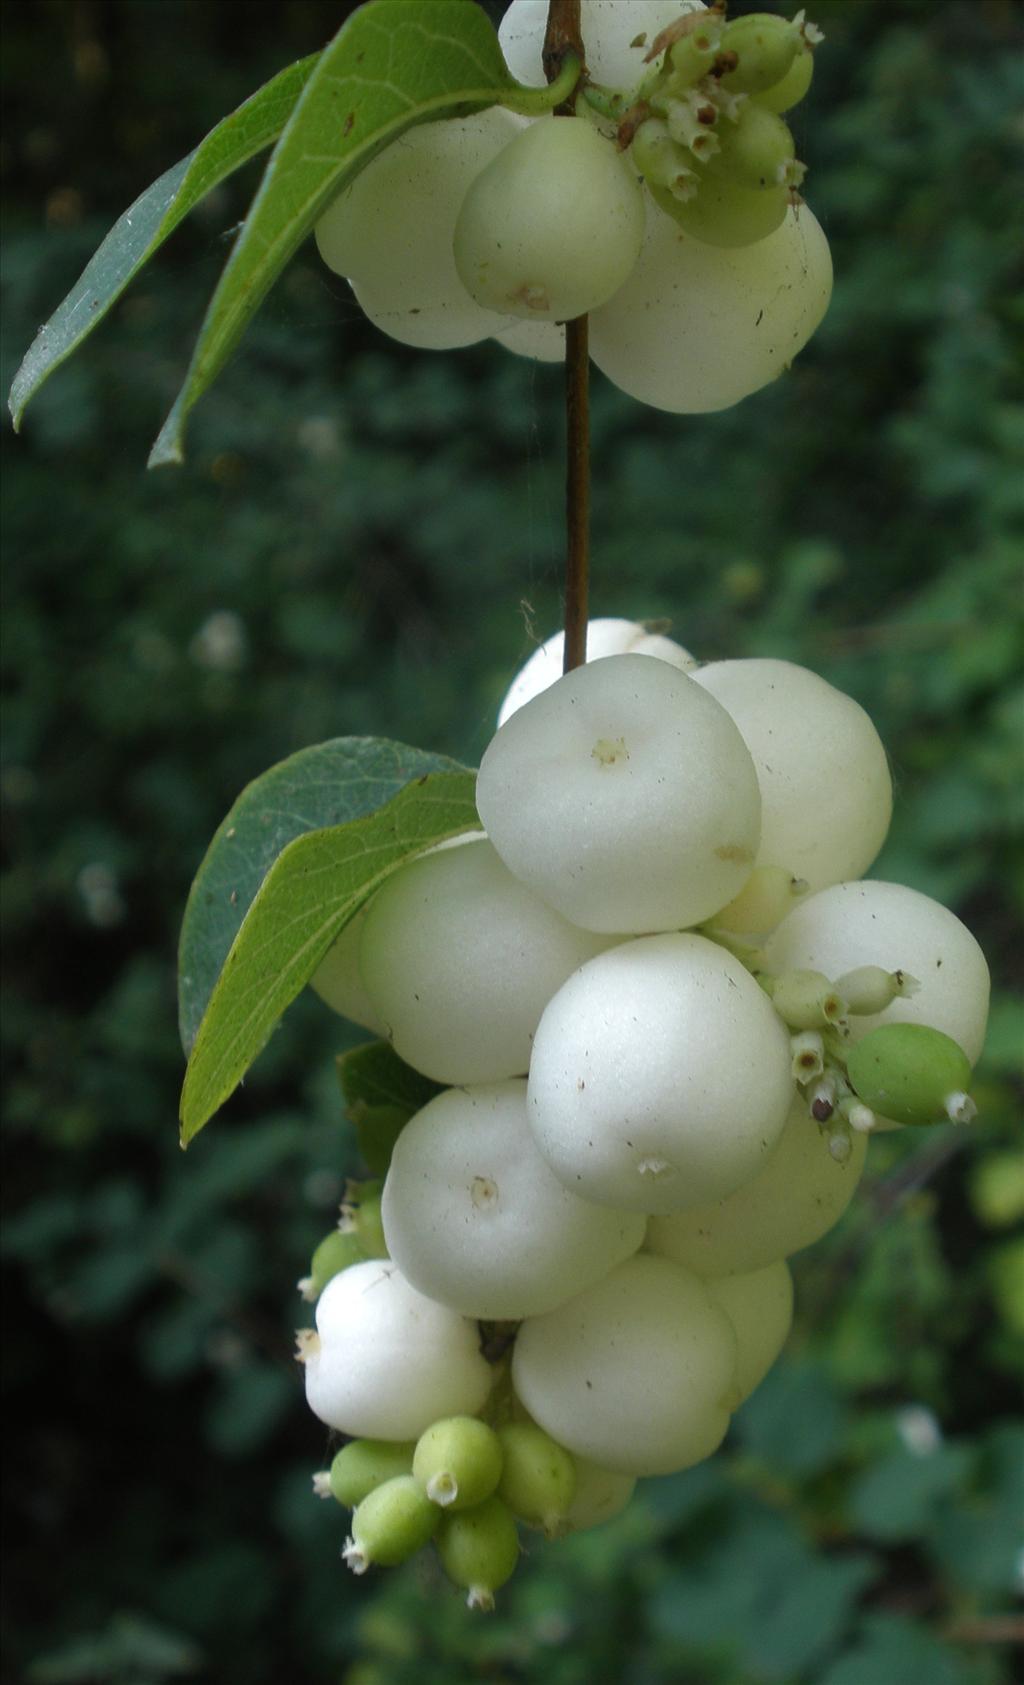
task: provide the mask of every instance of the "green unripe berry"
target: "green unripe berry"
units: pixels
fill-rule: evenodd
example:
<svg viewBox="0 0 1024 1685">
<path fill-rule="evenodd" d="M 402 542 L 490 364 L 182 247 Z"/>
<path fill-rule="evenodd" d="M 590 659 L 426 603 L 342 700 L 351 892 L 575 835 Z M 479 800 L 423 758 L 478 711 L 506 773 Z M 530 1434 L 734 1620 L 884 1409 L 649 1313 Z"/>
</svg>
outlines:
<svg viewBox="0 0 1024 1685">
<path fill-rule="evenodd" d="M 331 1466 L 329 1484 L 331 1495 L 342 1505 L 355 1509 L 373 1491 L 393 1478 L 411 1473 L 414 1445 L 410 1442 L 394 1442 L 366 1439 L 355 1439 L 338 1451 Z"/>
<path fill-rule="evenodd" d="M 834 987 L 847 1003 L 849 1011 L 856 1015 L 871 1015 L 884 1011 L 896 997 L 909 998 L 919 991 L 920 985 L 916 979 L 902 971 L 889 972 L 876 965 L 864 965 L 842 975 L 835 982 Z"/>
<path fill-rule="evenodd" d="M 797 54 L 785 75 L 771 87 L 751 94 L 751 101 L 766 110 L 781 114 L 791 109 L 803 99 L 808 91 L 813 77 L 814 53 L 805 45 Z"/>
<path fill-rule="evenodd" d="M 798 186 L 804 172 L 796 160 L 792 134 L 781 117 L 746 101 L 734 123 L 724 122 L 718 125 L 719 150 L 707 161 L 709 170 L 747 188 L 756 190 L 781 186 Z"/>
<path fill-rule="evenodd" d="M 498 1494 L 517 1517 L 529 1525 L 542 1528 L 550 1537 L 560 1530 L 573 1499 L 576 1488 L 576 1470 L 572 1456 L 542 1429 L 531 1423 L 512 1423 L 498 1431 L 504 1462 Z"/>
<path fill-rule="evenodd" d="M 405 1561 L 430 1540 L 437 1525 L 438 1512 L 412 1475 L 401 1475 L 385 1482 L 370 1493 L 356 1509 L 352 1519 L 352 1533 L 342 1551 L 343 1559 L 353 1572 L 361 1574 L 372 1564 L 395 1566 Z"/>
<path fill-rule="evenodd" d="M 942 1032 L 923 1025 L 895 1023 L 880 1026 L 863 1037 L 849 1052 L 847 1066 L 849 1079 L 859 1098 L 872 1110 L 903 1124 L 926 1125 L 949 1118 L 968 1122 L 974 1111 L 966 1093 L 972 1069 L 960 1045 Z"/>
<path fill-rule="evenodd" d="M 513 1575 L 519 1558 L 519 1539 L 511 1511 L 498 1497 L 491 1497 L 474 1509 L 442 1516 L 436 1539 L 438 1552 L 445 1571 L 453 1582 L 466 1590 L 468 1607 L 489 1610 L 494 1608 L 494 1593 Z"/>
<path fill-rule="evenodd" d="M 381 1194 L 379 1191 L 369 1196 L 361 1198 L 355 1214 L 355 1232 L 363 1249 L 369 1258 L 387 1258 L 389 1254 L 385 1239 L 381 1215 Z"/>
<path fill-rule="evenodd" d="M 789 1028 L 795 1031 L 804 1031 L 842 1023 L 847 1003 L 823 973 L 807 969 L 795 969 L 781 973 L 773 978 L 763 977 L 762 981 L 777 1011 Z"/>
<path fill-rule="evenodd" d="M 730 21 L 722 32 L 721 51 L 737 57 L 735 67 L 727 70 L 721 78 L 723 86 L 731 93 L 760 93 L 775 86 L 786 76 L 803 44 L 799 24 L 774 14 L 753 13 Z"/>
<path fill-rule="evenodd" d="M 710 72 L 720 45 L 723 26 L 722 16 L 713 12 L 694 18 L 695 27 L 677 39 L 669 49 L 668 61 L 672 71 L 667 84 L 672 93 L 689 88 Z"/>
<path fill-rule="evenodd" d="M 342 1210 L 342 1230 L 355 1236 L 364 1256 L 371 1259 L 390 1257 L 384 1235 L 381 1213 L 382 1181 L 377 1178 L 361 1182 L 353 1181 L 348 1184 Z"/>
<path fill-rule="evenodd" d="M 355 1233 L 343 1232 L 336 1228 L 321 1240 L 312 1255 L 309 1274 L 299 1285 L 300 1292 L 307 1301 L 314 1302 L 329 1281 L 336 1275 L 353 1264 L 364 1261 L 366 1255 Z"/>
<path fill-rule="evenodd" d="M 789 190 L 783 185 L 757 190 L 741 186 L 724 177 L 703 173 L 695 196 L 682 201 L 663 188 L 650 183 L 650 191 L 660 208 L 670 216 L 692 237 L 706 244 L 727 248 L 750 246 L 766 238 L 782 225 L 789 205 Z"/>
<path fill-rule="evenodd" d="M 502 1451 L 497 1434 L 487 1424 L 473 1417 L 459 1416 L 433 1423 L 421 1436 L 415 1447 L 412 1469 L 432 1502 L 450 1511 L 468 1510 L 481 1503 L 496 1491 L 502 1470 Z"/>
</svg>

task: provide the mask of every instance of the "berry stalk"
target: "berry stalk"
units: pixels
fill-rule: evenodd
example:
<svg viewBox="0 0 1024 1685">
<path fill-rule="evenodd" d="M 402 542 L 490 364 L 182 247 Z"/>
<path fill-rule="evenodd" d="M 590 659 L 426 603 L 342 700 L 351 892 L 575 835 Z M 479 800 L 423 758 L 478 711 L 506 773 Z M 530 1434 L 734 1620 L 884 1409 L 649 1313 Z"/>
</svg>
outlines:
<svg viewBox="0 0 1024 1685">
<path fill-rule="evenodd" d="M 568 672 L 586 662 L 586 642 L 588 617 L 590 470 L 588 317 L 584 315 L 566 323 L 565 384 L 566 449 L 566 551 L 563 672 Z M 573 53 L 585 67 L 585 56 L 581 33 L 580 0 L 550 0 L 543 52 L 544 67 L 549 83 L 556 80 L 567 54 Z M 575 95 L 556 109 L 556 116 L 575 115 Z"/>
</svg>

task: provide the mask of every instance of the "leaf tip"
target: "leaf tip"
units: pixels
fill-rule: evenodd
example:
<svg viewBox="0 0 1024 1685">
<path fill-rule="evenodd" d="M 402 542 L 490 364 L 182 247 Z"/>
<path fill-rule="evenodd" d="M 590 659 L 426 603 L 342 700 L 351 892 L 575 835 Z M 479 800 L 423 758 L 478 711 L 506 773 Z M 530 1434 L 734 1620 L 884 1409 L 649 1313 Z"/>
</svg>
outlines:
<svg viewBox="0 0 1024 1685">
<path fill-rule="evenodd" d="M 147 463 L 147 470 L 167 466 L 181 466 L 184 462 L 184 417 L 179 403 L 175 403 L 151 449 Z"/>
</svg>

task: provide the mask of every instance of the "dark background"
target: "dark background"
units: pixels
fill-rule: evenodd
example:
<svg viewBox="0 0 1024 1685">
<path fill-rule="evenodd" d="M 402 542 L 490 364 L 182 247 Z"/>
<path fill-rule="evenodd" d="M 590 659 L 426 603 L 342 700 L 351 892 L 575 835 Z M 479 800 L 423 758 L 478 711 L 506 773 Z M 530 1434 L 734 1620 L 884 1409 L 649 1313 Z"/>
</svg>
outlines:
<svg viewBox="0 0 1024 1685">
<path fill-rule="evenodd" d="M 187 889 L 208 838 L 243 784 L 276 759 L 327 736 L 376 732 L 475 760 L 512 670 L 559 623 L 560 420 L 557 373 L 486 347 L 445 355 L 411 353 L 375 335 L 308 245 L 291 266 L 192 426 L 188 466 L 146 477 L 144 467 L 259 165 L 198 209 L 96 335 L 36 398 L 20 439 L 5 430 L 4 1066 L 7 1271 L 5 1681 L 392 1685 L 546 1681 L 558 1685 L 1000 1685 L 1009 1679 L 1022 1501 L 1022 1303 L 1019 996 L 1021 664 L 1020 583 L 1024 426 L 1018 386 L 1021 9 L 1007 0 L 823 0 L 811 10 L 827 33 L 811 98 L 793 115 L 811 202 L 831 238 L 838 280 L 830 316 L 789 377 L 721 417 L 674 418 L 641 409 L 594 374 L 594 612 L 665 618 L 701 658 L 770 653 L 811 665 L 869 708 L 892 755 L 899 809 L 875 875 L 905 881 L 953 905 L 984 942 L 998 984 L 974 1127 L 877 1141 L 858 1203 L 838 1232 L 797 1262 L 798 1322 L 785 1359 L 737 1418 L 724 1454 L 687 1475 L 652 1483 L 620 1522 L 557 1547 L 535 1543 L 492 1619 L 475 1618 L 424 1568 L 353 1581 L 338 1563 L 344 1515 L 308 1495 L 327 1440 L 304 1406 L 290 1351 L 298 1278 L 356 1160 L 332 1076 L 345 1028 L 310 997 L 298 1002 L 247 1083 L 184 1159 L 178 1149 L 174 949 Z M 4 381 L 119 211 L 261 81 L 330 37 L 346 8 L 319 0 L 9 0 L 4 9 Z"/>
</svg>

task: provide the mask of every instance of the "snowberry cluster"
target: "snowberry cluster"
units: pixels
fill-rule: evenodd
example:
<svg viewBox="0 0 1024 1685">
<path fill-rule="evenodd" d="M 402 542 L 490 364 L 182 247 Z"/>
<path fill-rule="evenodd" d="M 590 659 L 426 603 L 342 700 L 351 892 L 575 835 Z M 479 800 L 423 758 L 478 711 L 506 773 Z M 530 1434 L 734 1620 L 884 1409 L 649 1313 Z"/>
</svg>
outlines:
<svg viewBox="0 0 1024 1685">
<path fill-rule="evenodd" d="M 364 313 L 388 335 L 414 346 L 446 350 L 492 337 L 514 352 L 549 361 L 564 356 L 564 321 L 590 313 L 590 355 L 612 382 L 644 403 L 678 413 L 721 410 L 776 378 L 809 339 L 826 310 L 833 283 L 828 245 L 820 226 L 795 192 L 804 174 L 782 115 L 809 86 L 818 32 L 804 21 L 760 13 L 725 22 L 724 12 L 692 0 L 582 0 L 583 32 L 591 81 L 574 117 L 525 118 L 502 107 L 413 128 L 380 155 L 330 207 L 315 232 L 325 263 L 348 279 Z M 498 32 L 511 69 L 522 85 L 541 86 L 547 0 L 512 0 Z"/>
<path fill-rule="evenodd" d="M 793 1311 L 788 1258 L 826 1233 L 853 1197 L 871 1128 L 971 1118 L 968 1082 L 984 1036 L 989 978 L 978 944 L 952 913 L 911 888 L 861 879 L 884 841 L 892 804 L 886 753 L 860 705 L 803 667 L 768 658 L 697 664 L 682 647 L 631 622 L 597 622 L 590 629 L 591 662 L 560 678 L 561 638 L 539 650 L 513 684 L 478 774 L 477 803 L 485 831 L 429 851 L 392 876 L 330 953 L 314 984 L 340 1011 L 383 1034 L 406 1063 L 444 1087 L 400 1131 L 382 1189 L 367 1185 L 313 1260 L 316 1329 L 299 1336 L 309 1404 L 322 1421 L 350 1438 L 315 1489 L 355 1508 L 345 1557 L 353 1569 L 401 1561 L 433 1538 L 447 1573 L 485 1607 L 517 1561 L 517 1522 L 555 1533 L 596 1525 L 625 1506 L 637 1478 L 685 1469 L 715 1452 L 739 1403 L 756 1387 L 784 1344 Z"/>
</svg>

